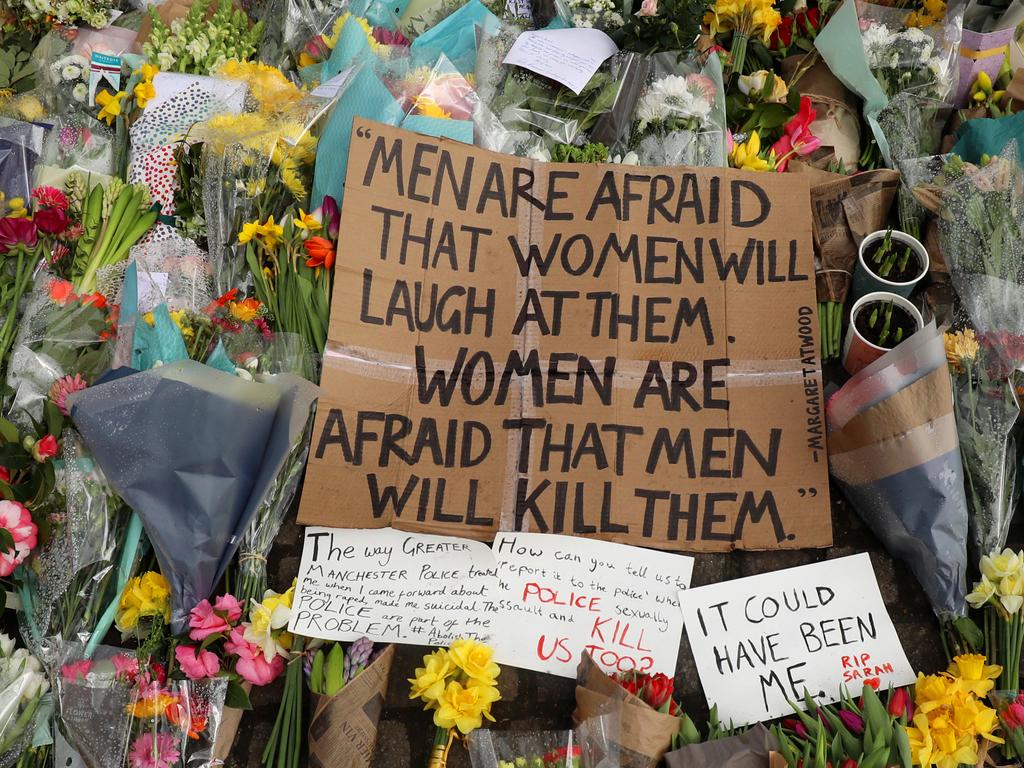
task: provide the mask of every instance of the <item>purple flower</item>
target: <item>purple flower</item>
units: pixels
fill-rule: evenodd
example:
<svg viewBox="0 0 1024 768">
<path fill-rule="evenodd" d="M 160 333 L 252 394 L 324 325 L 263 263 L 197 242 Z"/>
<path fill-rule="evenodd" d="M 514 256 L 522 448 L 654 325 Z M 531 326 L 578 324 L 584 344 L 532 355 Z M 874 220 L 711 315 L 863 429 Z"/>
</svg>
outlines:
<svg viewBox="0 0 1024 768">
<path fill-rule="evenodd" d="M 325 196 L 321 204 L 322 214 L 322 220 L 326 225 L 328 235 L 332 240 L 336 240 L 339 232 L 340 218 L 340 212 L 337 203 L 333 197 L 329 196 Z"/>
<path fill-rule="evenodd" d="M 843 725 L 854 735 L 858 736 L 862 734 L 864 730 L 864 722 L 861 716 L 854 712 L 846 710 L 839 710 L 838 716 Z"/>
</svg>

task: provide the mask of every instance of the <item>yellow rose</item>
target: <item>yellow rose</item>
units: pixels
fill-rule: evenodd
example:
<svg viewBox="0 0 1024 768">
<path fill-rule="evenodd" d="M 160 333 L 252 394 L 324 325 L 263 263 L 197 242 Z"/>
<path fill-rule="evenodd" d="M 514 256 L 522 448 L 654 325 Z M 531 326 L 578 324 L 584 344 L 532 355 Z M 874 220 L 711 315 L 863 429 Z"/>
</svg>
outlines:
<svg viewBox="0 0 1024 768">
<path fill-rule="evenodd" d="M 453 642 L 449 650 L 449 655 L 453 663 L 470 679 L 483 685 L 494 685 L 500 672 L 500 668 L 493 660 L 494 650 L 485 644 L 471 639 L 461 638 Z"/>
<path fill-rule="evenodd" d="M 152 571 L 129 580 L 121 595 L 115 621 L 117 628 L 123 632 L 131 631 L 137 627 L 140 619 L 147 618 L 161 618 L 165 624 L 170 621 L 170 585 L 161 574 Z"/>
<path fill-rule="evenodd" d="M 995 665 L 986 665 L 987 658 L 981 654 L 966 654 L 955 657 L 948 669 L 948 674 L 953 676 L 961 689 L 970 692 L 979 697 L 984 697 L 995 685 L 994 680 L 1002 673 L 1002 667 Z"/>
<path fill-rule="evenodd" d="M 435 705 L 445 689 L 445 685 L 448 677 L 455 673 L 456 669 L 446 650 L 441 649 L 423 657 L 424 666 L 415 670 L 415 677 L 407 680 L 411 686 L 409 698 L 414 699 L 418 698 L 424 701 L 428 706 Z"/>
<path fill-rule="evenodd" d="M 484 718 L 494 721 L 490 713 L 490 705 L 501 698 L 496 687 L 471 683 L 465 687 L 458 682 L 453 681 L 449 683 L 438 701 L 438 706 L 434 713 L 434 724 L 441 728 L 456 728 L 464 735 L 480 727 Z"/>
</svg>

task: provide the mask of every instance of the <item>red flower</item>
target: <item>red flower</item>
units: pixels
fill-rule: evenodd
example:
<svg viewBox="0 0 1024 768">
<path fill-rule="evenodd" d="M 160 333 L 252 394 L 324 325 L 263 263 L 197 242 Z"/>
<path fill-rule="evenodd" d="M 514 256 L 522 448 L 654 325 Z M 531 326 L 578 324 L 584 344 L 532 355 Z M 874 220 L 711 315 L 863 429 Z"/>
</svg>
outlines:
<svg viewBox="0 0 1024 768">
<path fill-rule="evenodd" d="M 777 158 L 780 158 L 777 168 L 778 172 L 784 172 L 790 159 L 795 155 L 803 156 L 811 153 L 821 146 L 821 139 L 813 135 L 811 131 L 811 125 L 816 119 L 816 113 L 808 96 L 801 96 L 799 112 L 784 126 L 784 134 L 772 147 Z"/>
<path fill-rule="evenodd" d="M 32 454 L 34 459 L 39 463 L 45 463 L 45 461 L 56 456 L 59 450 L 59 445 L 57 439 L 52 435 L 47 435 L 32 446 Z"/>
<path fill-rule="evenodd" d="M 671 700 L 674 689 L 674 680 L 663 673 L 658 673 L 649 677 L 643 689 L 643 694 L 641 698 L 654 709 L 660 709 Z"/>
<path fill-rule="evenodd" d="M 858 762 L 852 758 L 848 757 L 841 763 L 840 768 L 858 768 Z"/>
<path fill-rule="evenodd" d="M 226 306 L 231 302 L 236 300 L 239 292 L 237 288 L 232 288 L 214 301 L 215 305 L 222 307 Z"/>
<path fill-rule="evenodd" d="M 317 268 L 322 267 L 329 270 L 333 267 L 335 260 L 335 252 L 333 246 L 330 241 L 322 237 L 314 236 L 304 241 L 303 245 L 309 258 L 306 260 L 306 265 L 311 268 Z"/>
<path fill-rule="evenodd" d="M 30 219 L 5 217 L 0 219 L 0 253 L 5 253 L 21 243 L 30 248 L 36 245 L 38 237 L 37 225 Z"/>
<path fill-rule="evenodd" d="M 803 722 L 796 718 L 787 718 L 782 721 L 782 727 L 790 731 L 791 731 L 801 738 L 807 738 L 809 734 Z"/>
<path fill-rule="evenodd" d="M 785 16 L 770 38 L 769 45 L 770 50 L 777 51 L 788 48 L 792 44 L 793 34 L 793 24 L 794 20 L 792 16 Z"/>
<path fill-rule="evenodd" d="M 32 191 L 32 197 L 38 202 L 41 207 L 52 208 L 56 208 L 65 212 L 70 204 L 65 194 L 60 190 L 51 186 L 40 186 Z"/>
<path fill-rule="evenodd" d="M 94 293 L 87 295 L 81 297 L 83 306 L 87 306 L 91 305 L 99 309 L 105 309 L 107 306 L 107 302 L 106 298 L 102 293 L 94 292 Z"/>
<path fill-rule="evenodd" d="M 1009 705 L 1002 713 L 1002 719 L 1007 728 L 1014 730 L 1024 727 L 1024 705 L 1018 700 Z"/>
<path fill-rule="evenodd" d="M 49 234 L 58 234 L 64 232 L 69 223 L 67 215 L 64 210 L 57 208 L 46 208 L 35 212 L 33 220 L 39 231 Z"/>
<path fill-rule="evenodd" d="M 70 300 L 76 299 L 72 283 L 64 280 L 54 280 L 49 287 L 49 294 L 51 299 L 59 305 L 63 306 Z"/>
<path fill-rule="evenodd" d="M 894 718 L 899 718 L 906 715 L 908 721 L 913 718 L 914 710 L 914 706 L 912 698 L 906 688 L 897 688 L 890 694 L 887 706 L 887 710 L 889 715 Z"/>
<path fill-rule="evenodd" d="M 11 476 L 9 470 L 5 467 L 0 466 L 0 481 L 6 484 L 10 485 L 11 481 Z"/>
</svg>

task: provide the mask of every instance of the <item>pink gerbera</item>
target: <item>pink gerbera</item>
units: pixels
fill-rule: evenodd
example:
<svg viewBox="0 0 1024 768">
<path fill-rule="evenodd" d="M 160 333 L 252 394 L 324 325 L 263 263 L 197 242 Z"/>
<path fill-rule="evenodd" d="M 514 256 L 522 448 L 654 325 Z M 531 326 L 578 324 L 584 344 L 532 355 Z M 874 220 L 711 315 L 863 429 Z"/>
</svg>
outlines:
<svg viewBox="0 0 1024 768">
<path fill-rule="evenodd" d="M 13 572 L 28 556 L 37 543 L 38 530 L 28 509 L 18 501 L 2 500 L 0 504 L 0 527 L 7 529 L 13 540 L 13 547 L 0 554 L 0 577 L 10 576 Z"/>
<path fill-rule="evenodd" d="M 69 412 L 66 406 L 66 400 L 69 395 L 75 392 L 81 391 L 87 388 L 88 384 L 78 373 L 73 376 L 67 375 L 57 380 L 51 387 L 48 394 L 50 401 L 54 403 L 65 416 L 69 416 Z"/>
<path fill-rule="evenodd" d="M 131 748 L 129 756 L 131 768 L 166 768 L 179 760 L 180 756 L 175 738 L 171 734 L 163 732 L 156 734 L 145 732 L 136 738 Z"/>
</svg>

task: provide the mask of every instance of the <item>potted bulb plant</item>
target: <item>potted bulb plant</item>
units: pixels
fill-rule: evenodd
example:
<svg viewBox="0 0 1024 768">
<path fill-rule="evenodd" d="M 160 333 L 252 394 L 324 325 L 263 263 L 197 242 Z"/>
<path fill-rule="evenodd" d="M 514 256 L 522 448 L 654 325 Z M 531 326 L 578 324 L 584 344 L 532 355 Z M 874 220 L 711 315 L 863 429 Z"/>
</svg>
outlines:
<svg viewBox="0 0 1024 768">
<path fill-rule="evenodd" d="M 929 266 L 929 259 L 926 249 L 917 239 L 905 233 L 890 229 L 877 231 L 865 237 L 860 246 L 853 284 L 853 296 L 855 300 L 869 293 L 880 291 L 889 292 L 907 298 L 927 273 Z"/>
<path fill-rule="evenodd" d="M 924 325 L 921 313 L 910 301 L 901 296 L 886 292 L 872 292 L 858 299 L 852 308 L 843 353 L 843 366 L 852 376 L 921 329 Z"/>
</svg>

